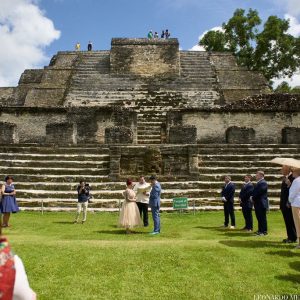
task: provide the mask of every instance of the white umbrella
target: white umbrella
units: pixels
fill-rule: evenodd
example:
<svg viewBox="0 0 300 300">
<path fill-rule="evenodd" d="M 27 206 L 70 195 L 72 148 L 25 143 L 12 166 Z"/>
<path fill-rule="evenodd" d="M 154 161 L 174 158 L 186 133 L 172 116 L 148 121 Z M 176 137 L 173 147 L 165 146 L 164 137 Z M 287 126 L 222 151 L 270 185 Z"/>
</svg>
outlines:
<svg viewBox="0 0 300 300">
<path fill-rule="evenodd" d="M 277 157 L 273 159 L 272 158 L 271 162 L 276 164 L 290 166 L 290 167 L 299 168 L 300 170 L 300 160 L 297 160 L 293 158 L 285 158 L 281 157 Z"/>
</svg>

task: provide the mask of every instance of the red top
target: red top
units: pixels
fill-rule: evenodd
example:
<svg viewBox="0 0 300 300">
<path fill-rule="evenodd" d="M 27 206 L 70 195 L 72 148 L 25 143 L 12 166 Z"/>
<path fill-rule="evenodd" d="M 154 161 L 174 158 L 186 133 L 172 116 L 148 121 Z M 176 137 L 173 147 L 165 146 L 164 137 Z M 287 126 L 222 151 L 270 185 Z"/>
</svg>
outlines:
<svg viewBox="0 0 300 300">
<path fill-rule="evenodd" d="M 13 291 L 14 287 L 16 270 L 15 271 L 14 257 L 7 240 L 6 238 L 0 238 L 0 299 L 3 300 L 12 300 L 13 298 Z"/>
</svg>

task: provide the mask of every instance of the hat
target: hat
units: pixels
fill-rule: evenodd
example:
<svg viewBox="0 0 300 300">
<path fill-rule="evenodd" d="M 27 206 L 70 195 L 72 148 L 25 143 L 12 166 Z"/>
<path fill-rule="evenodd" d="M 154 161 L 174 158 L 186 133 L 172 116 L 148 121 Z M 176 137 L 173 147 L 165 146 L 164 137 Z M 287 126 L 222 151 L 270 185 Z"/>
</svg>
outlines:
<svg viewBox="0 0 300 300">
<path fill-rule="evenodd" d="M 156 180 L 158 178 L 154 175 L 151 175 L 149 179 L 152 180 Z"/>
</svg>

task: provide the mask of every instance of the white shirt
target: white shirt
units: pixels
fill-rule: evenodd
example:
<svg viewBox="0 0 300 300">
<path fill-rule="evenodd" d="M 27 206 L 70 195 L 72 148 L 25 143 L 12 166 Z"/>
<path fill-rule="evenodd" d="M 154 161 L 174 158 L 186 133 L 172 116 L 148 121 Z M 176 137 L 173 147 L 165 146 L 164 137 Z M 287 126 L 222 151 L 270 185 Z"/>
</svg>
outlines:
<svg viewBox="0 0 300 300">
<path fill-rule="evenodd" d="M 289 190 L 289 201 L 293 207 L 300 207 L 300 176 L 296 178 L 295 178 Z"/>
<path fill-rule="evenodd" d="M 133 189 L 136 194 L 136 202 L 146 203 L 147 205 L 149 202 L 149 196 L 151 188 L 150 184 L 146 183 L 141 184 L 138 182 L 134 187 L 134 189 Z M 146 195 L 144 194 L 143 193 L 143 189 L 146 189 L 147 191 Z"/>
<path fill-rule="evenodd" d="M 21 259 L 16 255 L 15 254 L 14 259 L 15 266 L 16 272 L 15 281 L 13 293 L 13 300 L 32 300 L 36 299 L 36 295 L 32 290 L 29 285 L 29 284 L 25 270 L 24 266 Z"/>
</svg>

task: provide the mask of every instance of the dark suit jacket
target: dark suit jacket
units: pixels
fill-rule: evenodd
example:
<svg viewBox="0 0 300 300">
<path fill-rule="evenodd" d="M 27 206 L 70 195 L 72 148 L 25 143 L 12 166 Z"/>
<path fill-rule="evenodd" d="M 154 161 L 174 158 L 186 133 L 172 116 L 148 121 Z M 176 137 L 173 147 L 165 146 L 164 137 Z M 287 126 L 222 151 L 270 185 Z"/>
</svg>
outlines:
<svg viewBox="0 0 300 300">
<path fill-rule="evenodd" d="M 253 208 L 253 204 L 250 200 L 250 196 L 251 198 L 254 188 L 252 182 L 250 182 L 248 183 L 243 185 L 240 192 L 239 197 L 241 200 L 241 204 L 239 204 L 243 207 Z"/>
<path fill-rule="evenodd" d="M 227 202 L 232 202 L 233 204 L 234 200 L 235 188 L 235 184 L 231 182 L 230 183 L 226 185 L 228 186 L 224 185 L 224 186 L 221 193 L 221 196 L 226 198 Z"/>
<path fill-rule="evenodd" d="M 254 188 L 253 193 L 252 195 L 255 208 L 259 208 L 268 209 L 269 205 L 268 200 L 268 186 L 267 182 L 263 179 L 258 182 L 257 183 Z"/>
<path fill-rule="evenodd" d="M 287 206 L 289 194 L 289 188 L 286 184 L 284 180 L 283 179 L 281 186 L 280 203 L 280 208 L 281 210 L 285 210 L 288 209 Z M 294 178 L 291 174 L 288 178 L 292 184 Z"/>
</svg>

